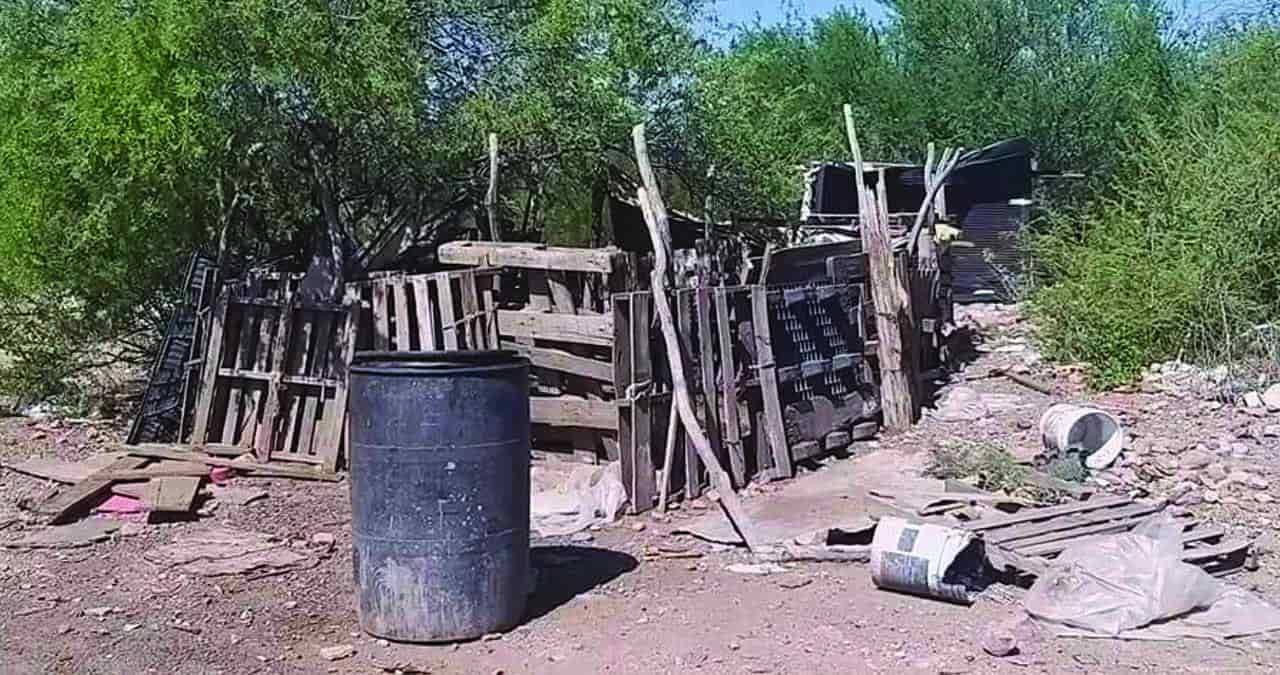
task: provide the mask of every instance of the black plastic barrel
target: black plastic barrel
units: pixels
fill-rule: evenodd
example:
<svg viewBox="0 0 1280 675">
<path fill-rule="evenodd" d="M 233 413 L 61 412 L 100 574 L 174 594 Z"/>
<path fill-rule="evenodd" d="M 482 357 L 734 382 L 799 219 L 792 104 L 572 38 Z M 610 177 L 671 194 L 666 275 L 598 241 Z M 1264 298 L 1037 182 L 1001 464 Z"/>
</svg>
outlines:
<svg viewBox="0 0 1280 675">
<path fill-rule="evenodd" d="M 367 352 L 357 354 L 350 371 L 350 480 L 353 515 L 354 569 L 360 626 L 367 632 L 393 641 L 432 642 L 472 639 L 515 626 L 524 613 L 529 581 L 530 438 L 528 361 L 509 351 Z"/>
</svg>

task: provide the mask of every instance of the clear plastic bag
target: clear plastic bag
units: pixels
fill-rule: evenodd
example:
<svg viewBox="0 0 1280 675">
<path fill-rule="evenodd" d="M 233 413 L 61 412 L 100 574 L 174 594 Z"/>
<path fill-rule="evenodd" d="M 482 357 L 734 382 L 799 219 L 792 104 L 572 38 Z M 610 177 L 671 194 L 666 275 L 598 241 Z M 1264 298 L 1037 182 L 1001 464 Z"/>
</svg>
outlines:
<svg viewBox="0 0 1280 675">
<path fill-rule="evenodd" d="M 1165 516 L 1148 520 L 1129 533 L 1096 537 L 1065 550 L 1037 580 L 1024 599 L 1024 609 L 1038 621 L 1075 629 L 1075 633 L 1139 639 L 1164 639 L 1182 637 L 1226 638 L 1280 629 L 1280 611 L 1253 595 L 1224 584 L 1197 567 L 1182 561 L 1182 525 Z"/>
</svg>

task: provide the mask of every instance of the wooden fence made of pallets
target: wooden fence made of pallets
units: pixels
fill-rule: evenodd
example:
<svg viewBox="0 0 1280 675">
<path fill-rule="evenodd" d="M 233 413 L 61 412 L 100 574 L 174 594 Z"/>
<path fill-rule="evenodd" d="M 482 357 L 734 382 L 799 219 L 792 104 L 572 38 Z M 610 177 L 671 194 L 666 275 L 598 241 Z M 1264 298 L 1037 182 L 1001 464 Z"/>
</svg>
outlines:
<svg viewBox="0 0 1280 675">
<path fill-rule="evenodd" d="M 211 314 L 209 346 L 204 356 L 192 435 L 192 444 L 230 446 L 252 450 L 259 460 L 309 463 L 331 473 L 337 467 L 344 433 L 347 396 L 347 371 L 355 346 L 355 326 L 361 312 L 353 297 L 340 305 L 301 303 L 288 291 L 278 300 L 242 297 L 228 290 L 218 297 Z"/>
</svg>

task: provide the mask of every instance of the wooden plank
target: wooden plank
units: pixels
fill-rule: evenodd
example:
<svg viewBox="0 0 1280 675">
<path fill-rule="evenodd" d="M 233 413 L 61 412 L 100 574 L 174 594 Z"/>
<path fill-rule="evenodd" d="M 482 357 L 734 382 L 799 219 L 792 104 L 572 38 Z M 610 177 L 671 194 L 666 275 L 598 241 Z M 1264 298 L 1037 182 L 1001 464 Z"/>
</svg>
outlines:
<svg viewBox="0 0 1280 675">
<path fill-rule="evenodd" d="M 430 351 L 439 349 L 435 339 L 435 325 L 433 309 L 429 293 L 428 280 L 424 277 L 416 277 L 411 281 L 415 295 L 416 305 L 417 323 L 419 335 L 420 351 Z"/>
<path fill-rule="evenodd" d="M 202 478 L 195 476 L 186 476 L 182 477 L 167 477 L 150 479 L 142 500 L 153 512 L 170 513 L 184 513 L 190 511 L 199 490 Z"/>
<path fill-rule="evenodd" d="M 695 296 L 699 352 L 698 356 L 704 412 L 704 425 L 713 452 L 723 465 L 726 459 L 726 455 L 722 440 L 718 409 L 718 387 L 716 386 L 714 353 L 716 340 L 716 334 L 712 327 L 711 312 L 711 289 L 707 287 L 696 288 Z"/>
<path fill-rule="evenodd" d="M 220 293 L 212 312 L 212 318 L 209 330 L 209 340 L 202 372 L 192 436 L 196 442 L 206 442 L 208 438 L 208 427 L 215 399 L 215 391 L 219 368 L 222 366 L 223 332 L 229 301 L 229 292 Z"/>
<path fill-rule="evenodd" d="M 328 374 L 337 380 L 332 400 L 326 403 L 322 425 L 315 441 L 315 455 L 322 460 L 322 468 L 328 472 L 336 471 L 344 444 L 347 414 L 348 392 L 348 370 L 353 357 L 356 344 L 356 331 L 359 324 L 360 301 L 355 294 L 347 293 L 347 312 L 342 330 L 332 342 Z"/>
<path fill-rule="evenodd" d="M 1137 503 L 1116 508 L 1099 510 L 1057 517 L 1044 522 L 1025 523 L 1021 525 L 991 530 L 984 534 L 984 540 L 993 543 L 1012 546 L 1017 549 L 1021 544 L 1012 543 L 1050 533 L 1139 516 L 1145 516 L 1163 510 L 1164 504 L 1145 504 Z"/>
<path fill-rule="evenodd" d="M 479 301 L 474 270 L 463 270 L 459 275 L 459 283 L 460 301 L 465 333 L 465 348 L 472 350 L 484 349 L 482 321 L 479 311 Z"/>
<path fill-rule="evenodd" d="M 552 348 L 531 346 L 510 341 L 502 341 L 502 348 L 516 351 L 530 360 L 532 366 L 562 372 L 597 381 L 614 383 L 614 364 Z"/>
<path fill-rule="evenodd" d="M 761 386 L 767 436 L 769 440 L 773 462 L 772 478 L 788 478 L 794 474 L 786 439 L 771 341 L 771 330 L 766 287 L 759 285 L 752 288 L 752 310 L 759 378 Z"/>
<path fill-rule="evenodd" d="M 1250 540 L 1240 539 L 1232 539 L 1215 546 L 1191 548 L 1184 550 L 1182 557 L 1183 562 L 1197 562 L 1209 560 L 1219 557 L 1237 554 L 1249 548 L 1251 544 Z"/>
<path fill-rule="evenodd" d="M 536 397 L 530 397 L 530 413 L 532 423 L 549 425 L 612 430 L 617 427 L 617 413 L 615 404 L 611 401 L 600 401 L 567 396 Z"/>
<path fill-rule="evenodd" d="M 483 322 L 487 349 L 496 349 L 500 343 L 496 312 L 497 307 L 494 286 L 496 282 L 494 274 L 487 275 L 483 282 L 482 298 L 483 302 Z"/>
<path fill-rule="evenodd" d="M 1038 536 L 1000 545 L 1002 548 L 1019 551 L 1034 550 L 1038 547 L 1048 544 L 1067 541 L 1101 534 L 1122 533 L 1130 530 L 1148 518 L 1145 514 L 1132 517 L 1114 520 L 1062 531 L 1053 532 Z M 1214 538 L 1213 532 L 1215 528 L 1201 526 L 1197 528 L 1202 535 L 1209 533 L 1204 538 Z M 1196 527 L 1200 524 L 1193 520 L 1187 519 L 1184 524 L 1184 529 Z M 1053 553 L 1059 552 L 1054 549 Z"/>
<path fill-rule="evenodd" d="M 608 315 L 564 315 L 518 310 L 497 310 L 500 333 L 505 336 L 522 337 L 609 347 L 613 347 L 613 336 L 612 317 Z"/>
<path fill-rule="evenodd" d="M 578 314 L 567 274 L 563 271 L 557 270 L 549 270 L 546 274 L 547 283 L 552 303 L 552 311 L 559 314 Z"/>
<path fill-rule="evenodd" d="M 526 310 L 541 312 L 551 312 L 551 296 L 546 271 L 541 269 L 530 269 L 525 274 L 525 278 L 528 296 Z"/>
<path fill-rule="evenodd" d="M 113 481 L 109 479 L 98 478 L 99 473 L 137 469 L 147 464 L 149 459 L 137 456 L 130 452 L 130 456 L 122 457 L 116 460 L 99 472 L 36 506 L 33 510 L 46 524 L 57 524 L 66 520 L 71 516 L 86 510 L 98 499 L 109 492 Z M 124 451 L 130 451 L 137 446 L 124 446 Z"/>
<path fill-rule="evenodd" d="M 410 333 L 412 320 L 409 316 L 408 305 L 405 284 L 401 281 L 389 284 L 396 312 L 395 323 L 395 330 L 393 336 L 394 342 L 392 348 L 396 351 L 410 351 Z"/>
<path fill-rule="evenodd" d="M 1100 509 L 1126 505 L 1133 502 L 1129 497 L 1118 496 L 1097 498 L 1086 501 L 1051 507 L 1026 509 L 1012 514 L 997 515 L 968 523 L 962 526 L 971 531 L 979 532 L 1026 522 L 1039 521 L 1070 514 L 1087 512 Z"/>
<path fill-rule="evenodd" d="M 372 318 L 374 330 L 373 346 L 375 351 L 388 351 L 390 346 L 387 289 L 387 282 L 383 281 L 373 283 L 372 298 Z"/>
<path fill-rule="evenodd" d="M 703 465 L 689 437 L 681 425 L 676 447 L 684 447 L 685 487 L 685 499 L 693 499 L 701 496 Z M 692 348 L 690 337 L 693 333 L 695 308 L 691 306 L 693 291 L 689 289 L 675 289 L 674 294 L 676 301 L 676 319 L 680 349 L 688 356 L 692 354 Z"/>
<path fill-rule="evenodd" d="M 459 345 L 456 314 L 451 276 L 447 275 L 437 275 L 437 291 L 444 341 L 443 350 L 457 350 Z"/>
<path fill-rule="evenodd" d="M 125 455 L 117 453 L 107 453 L 93 456 L 78 462 L 70 462 L 52 458 L 34 457 L 17 462 L 0 462 L 0 467 L 19 473 L 41 479 L 70 484 L 81 482 Z"/>
<path fill-rule="evenodd" d="M 142 459 L 144 464 L 147 458 L 197 462 L 212 466 L 234 468 L 260 476 L 336 482 L 341 478 L 335 474 L 318 470 L 286 467 L 210 456 L 194 451 L 192 446 L 157 444 L 141 444 L 133 446 L 123 445 L 117 447 L 132 456 L 124 459 Z M 137 464 L 126 468 L 135 468 L 142 465 Z"/>
<path fill-rule="evenodd" d="M 737 396 L 736 364 L 731 333 L 731 320 L 726 289 L 722 288 L 716 289 L 715 297 L 717 340 L 720 356 L 721 400 L 725 432 L 724 441 L 735 485 L 740 488 L 746 484 L 746 473 L 745 452 L 742 444 Z"/>
<path fill-rule="evenodd" d="M 223 443 L 238 444 L 243 426 L 241 418 L 247 392 L 243 382 L 227 382 L 228 392 L 227 407 L 220 439 Z M 238 304 L 239 334 L 235 344 L 235 352 L 231 355 L 230 362 L 235 366 L 241 368 L 249 368 L 253 360 L 252 348 L 253 324 L 251 318 L 255 311 L 262 309 Z"/>
<path fill-rule="evenodd" d="M 308 376 L 316 376 L 324 365 L 333 340 L 333 318 L 331 313 L 312 314 L 310 323 L 313 327 L 313 334 L 310 340 L 302 343 L 303 355 L 302 374 Z M 304 392 L 294 391 L 294 395 L 301 395 L 303 400 L 296 453 L 311 455 L 318 409 L 326 391 L 322 388 Z M 408 343 L 408 325 L 397 329 L 397 336 L 403 335 L 404 345 L 403 351 L 407 351 Z M 396 288 L 399 297 L 396 304 L 404 301 L 403 288 Z M 397 344 L 397 350 L 403 349 Z"/>
<path fill-rule="evenodd" d="M 261 312 L 255 358 L 252 368 L 254 372 L 266 373 L 269 368 L 273 337 L 278 325 L 280 311 L 278 307 L 273 310 L 264 308 Z M 242 446 L 252 449 L 258 448 L 260 444 L 265 443 L 268 436 L 262 422 L 262 411 L 267 399 L 265 386 L 252 387 L 253 392 L 252 399 L 253 415 L 248 428 L 252 430 L 252 434 L 246 433 Z"/>
<path fill-rule="evenodd" d="M 1099 532 L 1092 535 L 1083 535 L 1079 537 L 1015 549 L 1019 553 L 1027 557 L 1042 556 L 1054 556 L 1064 551 L 1068 548 L 1091 536 L 1096 536 L 1126 531 L 1125 530 L 1106 532 Z M 1194 528 L 1184 530 L 1181 536 L 1183 545 L 1205 541 L 1211 539 L 1217 539 L 1225 535 L 1225 531 L 1220 528 L 1214 527 L 1199 526 Z M 1131 528 L 1137 523 L 1131 523 Z M 1190 520 L 1187 524 L 1194 524 Z M 1199 549 L 1188 549 L 1192 551 Z M 1211 555 L 1207 557 L 1217 557 Z"/>
<path fill-rule="evenodd" d="M 658 495 L 658 489 L 653 461 L 653 434 L 654 416 L 652 410 L 654 399 L 652 392 L 653 370 L 649 335 L 649 328 L 652 324 L 652 296 L 647 294 L 635 298 L 629 306 L 631 372 L 632 406 L 622 414 L 630 414 L 633 439 L 633 490 L 631 494 L 634 512 L 639 513 L 651 510 Z"/>
<path fill-rule="evenodd" d="M 266 461 L 277 447 L 278 428 L 277 421 L 281 398 L 281 384 L 275 379 L 268 382 L 266 397 L 260 424 L 267 429 L 261 443 L 255 444 L 255 454 L 260 461 Z M 292 338 L 294 318 L 294 308 L 292 295 L 286 294 L 279 314 L 277 336 L 272 348 L 270 366 L 275 373 L 288 373 L 287 351 Z"/>
<path fill-rule="evenodd" d="M 444 243 L 437 249 L 438 260 L 443 263 L 478 266 L 499 266 L 586 272 L 608 273 L 613 270 L 614 259 L 622 253 L 616 248 L 579 248 L 559 247 L 519 242 L 459 242 Z"/>
</svg>

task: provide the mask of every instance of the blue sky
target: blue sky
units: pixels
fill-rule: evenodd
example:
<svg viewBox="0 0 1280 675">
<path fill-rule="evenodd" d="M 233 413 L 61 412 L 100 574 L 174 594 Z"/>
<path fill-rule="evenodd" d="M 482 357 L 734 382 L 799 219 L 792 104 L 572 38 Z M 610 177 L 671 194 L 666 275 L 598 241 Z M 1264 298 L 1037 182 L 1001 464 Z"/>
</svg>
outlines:
<svg viewBox="0 0 1280 675">
<path fill-rule="evenodd" d="M 777 23 L 792 15 L 807 19 L 828 14 L 837 7 L 863 10 L 875 21 L 884 18 L 886 13 L 882 5 L 874 0 L 714 0 L 712 10 L 717 17 L 719 26 L 753 24 L 757 19 L 766 24 Z M 1259 0 L 1167 0 L 1167 6 L 1178 14 L 1205 15 L 1212 17 L 1231 10 L 1250 6 Z"/>
</svg>

